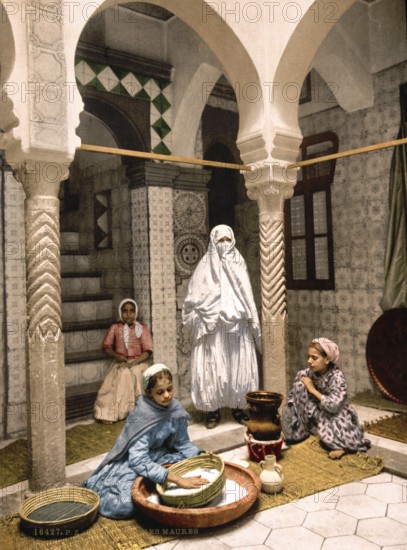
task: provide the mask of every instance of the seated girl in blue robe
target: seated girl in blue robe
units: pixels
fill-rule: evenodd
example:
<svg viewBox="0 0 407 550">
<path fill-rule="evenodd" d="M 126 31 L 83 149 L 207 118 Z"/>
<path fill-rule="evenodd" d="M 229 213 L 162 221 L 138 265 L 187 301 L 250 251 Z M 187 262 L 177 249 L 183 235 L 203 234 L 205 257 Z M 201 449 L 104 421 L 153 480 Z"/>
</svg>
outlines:
<svg viewBox="0 0 407 550">
<path fill-rule="evenodd" d="M 164 364 L 157 364 L 148 368 L 143 375 L 143 387 L 145 395 L 138 398 L 136 406 L 129 414 L 125 424 L 113 447 L 91 477 L 84 482 L 83 486 L 97 492 L 100 497 L 100 514 L 113 519 L 126 519 L 135 515 L 135 508 L 131 495 L 131 488 L 136 478 L 141 475 L 155 483 L 162 484 L 167 480 L 183 488 L 197 488 L 209 482 L 199 476 L 185 478 L 169 473 L 163 465 L 177 462 L 197 455 L 205 451 L 190 442 L 187 430 L 189 415 L 178 400 L 173 397 L 172 374 Z"/>
</svg>

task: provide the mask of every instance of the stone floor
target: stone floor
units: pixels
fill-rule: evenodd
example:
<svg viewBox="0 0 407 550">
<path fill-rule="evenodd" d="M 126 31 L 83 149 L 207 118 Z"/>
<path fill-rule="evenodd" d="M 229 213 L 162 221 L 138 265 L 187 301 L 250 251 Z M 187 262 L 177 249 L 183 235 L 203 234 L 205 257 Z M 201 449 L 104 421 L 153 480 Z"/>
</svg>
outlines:
<svg viewBox="0 0 407 550">
<path fill-rule="evenodd" d="M 407 550 L 407 445 L 369 434 L 373 446 L 369 453 L 382 456 L 385 461 L 385 470 L 379 475 L 300 499 L 292 503 L 258 513 L 232 526 L 224 526 L 153 547 L 159 550 L 227 550 L 231 549 L 250 550 L 291 550 L 295 548 L 305 548 L 309 550 L 335 550 L 342 547 L 348 550 Z M 242 445 L 245 428 L 227 418 L 214 430 L 209 433 L 202 424 L 192 424 L 189 430 L 191 439 L 205 449 L 219 453 L 227 460 L 243 464 L 247 456 L 246 447 Z M 15 512 L 26 488 L 24 483 L 1 490 L 0 515 Z M 99 456 L 67 467 L 67 478 L 75 484 L 85 479 L 105 455 Z M 384 415 L 383 411 L 357 406 L 360 421 L 370 421 Z"/>
<path fill-rule="evenodd" d="M 225 526 L 194 536 L 187 537 L 151 548 L 159 550 L 190 550 L 194 549 L 217 550 L 292 550 L 297 547 L 309 550 L 335 550 L 342 548 L 349 550 L 407 550 L 407 445 L 391 440 L 368 434 L 372 444 L 369 454 L 382 456 L 385 460 L 385 471 L 376 476 L 300 499 L 296 502 L 260 512 L 232 527 Z M 221 453 L 225 460 L 241 462 L 248 457 L 246 447 L 240 446 Z M 382 411 L 361 407 L 356 407 L 361 421 L 370 421 L 386 414 Z M 229 432 L 219 433 L 225 448 L 240 430 L 233 427 L 233 423 L 225 423 L 223 430 L 229 425 Z M 191 436 L 196 435 L 201 444 L 207 437 L 204 426 L 191 427 Z"/>
</svg>

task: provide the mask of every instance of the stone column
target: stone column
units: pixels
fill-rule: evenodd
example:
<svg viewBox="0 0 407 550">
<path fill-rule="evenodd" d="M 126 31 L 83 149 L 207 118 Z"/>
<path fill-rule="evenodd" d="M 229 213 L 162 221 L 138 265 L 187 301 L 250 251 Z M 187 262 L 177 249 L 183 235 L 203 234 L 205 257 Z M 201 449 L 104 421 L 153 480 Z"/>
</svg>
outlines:
<svg viewBox="0 0 407 550">
<path fill-rule="evenodd" d="M 262 387 L 267 390 L 281 393 L 286 395 L 288 388 L 288 321 L 286 303 L 285 261 L 284 234 L 284 201 L 292 196 L 295 181 L 289 181 L 284 170 L 278 164 L 273 162 L 259 167 L 253 172 L 246 173 L 246 185 L 248 189 L 248 196 L 258 201 L 259 211 L 261 290 L 262 313 L 263 382 Z"/>
<path fill-rule="evenodd" d="M 54 485 L 63 483 L 65 479 L 65 386 L 64 343 L 61 318 L 60 252 L 59 207 L 58 193 L 60 181 L 68 176 L 66 167 L 56 163 L 36 162 L 24 162 L 14 168 L 15 176 L 22 183 L 26 196 L 25 207 L 26 257 L 27 302 L 27 329 L 26 333 L 27 347 L 27 434 L 31 463 L 29 483 L 31 491 L 38 491 Z"/>
<path fill-rule="evenodd" d="M 166 363 L 175 376 L 177 372 L 176 293 L 174 262 L 173 203 L 174 178 L 180 173 L 180 167 L 172 164 L 160 164 L 152 162 L 139 162 L 127 168 L 131 193 L 131 204 L 133 251 L 133 271 L 135 295 L 143 320 L 153 332 L 154 348 L 154 362 Z M 178 396 L 178 377 L 174 376 L 174 389 Z"/>
</svg>

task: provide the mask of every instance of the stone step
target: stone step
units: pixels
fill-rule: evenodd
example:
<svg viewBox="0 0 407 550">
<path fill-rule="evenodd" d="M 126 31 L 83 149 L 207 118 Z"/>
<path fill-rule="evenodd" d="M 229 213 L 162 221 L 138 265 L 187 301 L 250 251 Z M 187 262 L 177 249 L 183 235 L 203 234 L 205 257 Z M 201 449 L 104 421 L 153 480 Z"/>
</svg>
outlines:
<svg viewBox="0 0 407 550">
<path fill-rule="evenodd" d="M 99 389 L 101 383 L 90 383 L 79 386 L 73 386 L 66 388 L 66 422 L 75 422 L 79 420 L 89 419 L 93 418 L 93 411 L 98 389 Z"/>
<path fill-rule="evenodd" d="M 64 300 L 65 296 L 76 295 L 98 294 L 101 290 L 101 277 L 99 273 L 95 272 L 88 273 L 81 274 L 69 273 L 62 273 L 61 283 L 62 299 Z"/>
<path fill-rule="evenodd" d="M 66 364 L 65 368 L 66 384 L 66 388 L 77 387 L 78 391 L 81 386 L 92 383 L 100 386 L 107 372 L 111 359 L 107 357 L 104 359 L 100 359 L 84 362 L 72 363 Z"/>
<path fill-rule="evenodd" d="M 90 361 L 91 362 L 97 360 L 108 359 L 108 357 L 102 350 L 100 345 L 94 349 L 83 352 L 75 352 L 65 353 L 64 357 L 65 365 L 76 363 L 82 363 Z"/>
<path fill-rule="evenodd" d="M 112 315 L 112 299 L 110 295 L 107 299 L 102 296 L 97 295 L 95 296 L 83 296 L 79 299 L 70 297 L 63 299 L 62 306 L 62 316 L 63 322 L 90 321 L 95 321 L 108 318 Z"/>
<path fill-rule="evenodd" d="M 74 232 L 62 231 L 60 234 L 60 245 L 62 254 L 67 254 L 75 251 L 79 251 L 79 232 Z"/>
<path fill-rule="evenodd" d="M 82 277 L 84 273 L 95 271 L 95 266 L 94 257 L 84 254 L 78 253 L 76 254 L 71 253 L 67 254 L 61 254 L 61 273 L 80 273 Z"/>
<path fill-rule="evenodd" d="M 91 322 L 87 321 L 70 323 L 66 322 L 63 323 L 63 329 L 65 345 L 65 353 L 68 354 L 81 352 L 82 353 L 88 352 L 93 353 L 95 349 L 100 348 L 103 340 L 109 327 L 113 322 L 111 318 L 107 319 L 101 319 Z"/>
</svg>

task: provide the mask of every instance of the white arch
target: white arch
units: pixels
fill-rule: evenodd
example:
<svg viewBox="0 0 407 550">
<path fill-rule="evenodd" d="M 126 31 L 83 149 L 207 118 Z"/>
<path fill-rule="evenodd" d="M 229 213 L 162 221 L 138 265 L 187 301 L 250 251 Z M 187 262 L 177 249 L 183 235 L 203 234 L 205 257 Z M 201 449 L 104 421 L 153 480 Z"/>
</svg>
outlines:
<svg viewBox="0 0 407 550">
<path fill-rule="evenodd" d="M 197 132 L 201 118 L 202 113 L 208 98 L 214 86 L 221 74 L 218 68 L 202 63 L 196 70 L 190 81 L 183 97 L 182 103 L 173 122 L 172 137 L 173 153 L 193 157 Z M 201 101 L 197 100 L 201 97 Z"/>
<path fill-rule="evenodd" d="M 311 66 L 313 59 L 326 36 L 329 32 L 338 22 L 340 18 L 352 5 L 357 0 L 343 0 L 338 3 L 333 3 L 327 0 L 322 0 L 318 3 L 319 17 L 315 15 L 314 5 L 311 5 L 296 26 L 285 49 L 280 58 L 275 75 L 275 85 L 270 114 L 273 118 L 277 134 L 283 134 L 286 128 L 295 133 L 301 134 L 298 124 L 298 100 L 293 101 L 289 95 L 289 84 L 300 88 Z M 334 18 L 323 17 L 323 10 L 334 4 L 337 10 Z M 328 73 L 319 67 L 315 67 L 325 80 Z M 278 159 L 278 138 L 275 144 L 276 150 L 275 155 Z M 342 52 L 338 52 L 337 61 Z"/>
<path fill-rule="evenodd" d="M 270 158 L 285 158 L 284 149 L 293 137 L 296 144 L 300 138 L 298 123 L 298 100 L 291 101 L 283 94 L 290 81 L 301 85 L 322 42 L 339 18 L 356 0 L 344 0 L 334 5 L 338 8 L 334 19 L 316 18 L 313 0 L 303 0 L 301 17 L 296 21 L 287 21 L 284 14 L 270 24 L 264 11 L 263 18 L 254 25 L 238 19 L 239 14 L 229 18 L 222 10 L 239 9 L 244 3 L 198 0 L 154 0 L 152 3 L 171 11 L 197 34 L 213 52 L 222 71 L 236 91 L 239 111 L 239 129 L 238 144 L 245 162 Z M 90 4 L 87 0 L 78 0 L 74 3 L 60 2 L 63 13 L 63 31 L 67 95 L 60 101 L 65 101 L 67 132 L 66 153 L 72 157 L 79 142 L 75 129 L 79 123 L 79 115 L 83 108 L 83 102 L 76 85 L 74 60 L 76 48 L 81 33 L 91 16 L 102 10 L 127 1 L 125 0 L 96 0 Z M 10 18 L 12 34 L 19 47 L 17 54 L 19 63 L 14 65 L 10 75 L 10 82 L 29 83 L 27 51 L 28 47 L 27 22 L 17 15 Z M 20 101 L 17 110 L 21 125 L 13 131 L 14 137 L 23 141 L 29 134 L 29 106 Z M 174 131 L 177 153 L 190 154 L 191 141 L 188 142 L 188 151 L 181 151 L 179 145 L 181 141 L 185 145 L 188 141 L 179 139 L 182 124 L 187 119 L 185 106 L 176 116 Z M 195 73 L 194 82 L 188 87 L 185 101 L 192 98 L 193 87 L 199 86 L 199 73 Z M 197 106 L 189 133 L 196 130 L 199 110 Z M 317 3 L 322 14 L 325 7 L 334 4 L 328 0 L 321 0 Z M 327 80 L 327 67 L 318 67 L 322 76 Z M 213 76 L 217 73 L 216 69 L 207 67 L 203 69 Z M 354 83 L 354 75 L 347 74 L 344 68 L 343 76 Z M 360 88 L 359 97 L 366 89 L 366 81 Z M 259 97 L 251 97 L 257 90 L 261 91 Z M 189 117 L 189 124 L 183 126 L 184 132 L 191 122 Z M 286 137 L 275 139 L 276 134 Z M 291 3 L 281 2 L 282 7 Z M 15 117 L 10 126 L 15 125 Z"/>
<path fill-rule="evenodd" d="M 252 85 L 261 88 L 260 78 L 247 49 L 237 35 L 238 25 L 234 31 L 222 18 L 221 9 L 215 10 L 217 2 L 211 2 L 200 0 L 155 0 L 150 3 L 163 7 L 174 14 L 196 32 L 212 51 L 219 61 L 220 66 L 225 68 L 224 72 L 231 83 L 238 83 L 242 88 Z M 89 4 L 88 0 L 78 0 L 73 4 L 64 3 L 66 27 L 65 40 L 65 52 L 67 63 L 67 82 L 75 82 L 74 61 L 76 46 L 82 31 L 93 14 L 97 16 L 100 11 L 119 4 L 126 3 L 126 0 L 108 0 L 104 1 L 96 0 Z M 258 127 L 256 131 L 261 132 L 263 107 L 263 99 L 252 104 L 244 97 L 239 106 L 240 124 L 246 133 L 252 133 L 255 121 Z M 77 127 L 79 120 L 79 114 L 83 107 L 79 92 L 75 90 L 74 101 L 70 102 L 68 120 L 73 121 L 73 128 Z M 188 124 L 182 128 L 181 123 L 186 117 L 184 107 L 179 119 L 176 114 L 176 126 L 173 131 L 175 136 L 175 147 L 178 154 L 187 155 L 185 150 L 178 150 L 179 139 L 181 128 L 184 133 L 192 121 L 188 118 Z M 68 132 L 69 148 L 77 144 L 74 132 Z M 210 71 L 209 66 L 203 69 L 210 75 L 220 74 L 219 69 Z M 188 87 L 189 93 L 187 99 L 192 99 L 193 87 Z M 197 76 L 192 86 L 199 87 L 199 76 Z M 199 120 L 194 119 L 191 126 L 196 127 Z M 260 114 L 253 116 L 253 106 Z M 86 17 L 83 17 L 83 10 L 86 10 Z M 221 7 L 226 2 L 218 2 Z M 188 143 L 189 152 L 192 143 Z M 192 135 L 192 127 L 188 134 Z M 182 143 L 187 143 L 183 138 Z M 196 132 L 193 138 L 194 143 Z"/>
<path fill-rule="evenodd" d="M 11 98 L 19 92 L 17 83 L 8 82 L 15 60 L 16 54 L 13 30 L 7 13 L 2 3 L 0 3 L 0 48 L 1 90 L 0 113 L 0 128 L 4 133 L 0 141 L 0 146 L 6 149 L 9 134 L 18 124 L 18 120 L 13 111 L 13 102 Z"/>
</svg>

